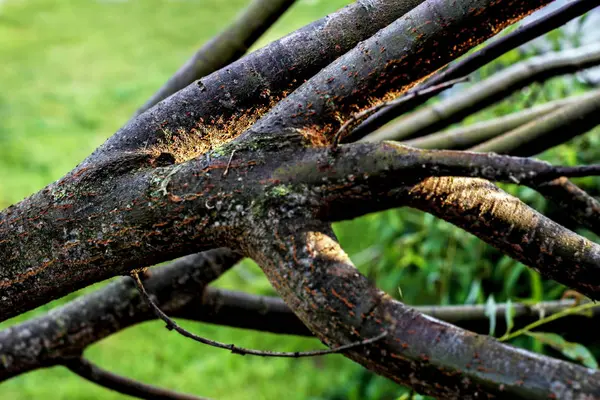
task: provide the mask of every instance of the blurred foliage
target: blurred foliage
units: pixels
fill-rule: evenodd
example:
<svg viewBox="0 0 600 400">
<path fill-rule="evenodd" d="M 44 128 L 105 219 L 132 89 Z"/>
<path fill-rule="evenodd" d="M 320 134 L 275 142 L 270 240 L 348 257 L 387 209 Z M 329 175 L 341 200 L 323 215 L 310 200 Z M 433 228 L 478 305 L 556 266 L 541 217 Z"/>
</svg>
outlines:
<svg viewBox="0 0 600 400">
<path fill-rule="evenodd" d="M 0 165 L 0 207 L 5 207 L 36 191 L 68 171 L 125 122 L 135 110 L 176 70 L 198 46 L 220 30 L 248 1 L 194 0 L 94 1 L 8 0 L 0 3 Z M 408 208 L 375 214 L 334 225 L 341 243 L 359 268 L 389 294 L 409 304 L 493 304 L 508 301 L 559 299 L 565 287 L 546 280 L 467 233 L 429 215 Z M 297 360 L 242 357 L 194 343 L 164 329 L 161 323 L 153 322 L 131 328 L 104 340 L 88 349 L 85 355 L 105 368 L 149 383 L 219 399 L 385 399 L 424 399 L 370 372 L 338 355 Z M 26 374 L 0 385 L 0 397 L 10 399 L 50 398 L 55 399 L 126 398 L 85 381 L 58 367 Z M 498 104 L 464 120 L 466 125 L 588 90 L 586 81 L 573 76 L 559 78 L 521 90 Z M 204 336 L 247 347 L 275 350 L 304 350 L 320 347 L 318 341 L 186 322 L 181 324 Z M 347 0 L 304 0 L 299 2 L 262 39 L 259 46 L 341 7 Z M 600 134 L 597 130 L 542 154 L 543 159 L 568 165 L 599 162 Z M 218 286 L 262 294 L 275 294 L 257 266 L 247 260 L 217 281 Z M 578 356 L 584 355 L 588 365 L 594 365 L 585 350 L 548 335 L 539 340 L 523 335 L 511 342 L 534 351 L 545 351 L 542 341 Z M 539 49 L 532 46 L 510 52 L 474 75 L 477 82 L 514 63 L 540 53 Z M 552 212 L 552 206 L 531 190 L 508 185 L 502 187 L 539 210 Z M 98 288 L 102 282 L 2 324 L 1 328 L 44 312 L 75 297 Z M 547 42 L 555 49 L 579 44 L 577 33 L 568 35 L 559 30 L 547 35 Z M 576 181 L 597 192 L 600 182 L 596 177 Z M 580 232 L 597 241 L 588 231 Z"/>
</svg>

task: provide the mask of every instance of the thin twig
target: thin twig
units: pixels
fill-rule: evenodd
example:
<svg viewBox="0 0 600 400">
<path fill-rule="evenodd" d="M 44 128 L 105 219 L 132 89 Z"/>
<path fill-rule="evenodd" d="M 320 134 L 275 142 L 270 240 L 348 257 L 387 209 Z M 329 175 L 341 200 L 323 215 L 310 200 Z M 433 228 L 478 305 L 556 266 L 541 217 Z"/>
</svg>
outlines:
<svg viewBox="0 0 600 400">
<path fill-rule="evenodd" d="M 123 394 L 143 399 L 162 400 L 208 400 L 205 398 L 180 393 L 139 382 L 113 373 L 102 369 L 87 360 L 83 358 L 67 359 L 66 361 L 62 364 L 72 372 L 85 379 L 96 384 Z"/>
<path fill-rule="evenodd" d="M 336 149 L 344 135 L 349 129 L 351 125 L 386 107 L 392 107 L 418 97 L 430 94 L 434 95 L 459 83 L 467 81 L 469 79 L 467 76 L 440 83 L 439 85 L 432 86 L 424 89 L 406 93 L 400 97 L 390 101 L 383 102 L 354 114 L 342 125 L 335 135 L 331 145 L 332 150 Z"/>
<path fill-rule="evenodd" d="M 311 357 L 323 355 L 339 353 L 358 347 L 370 344 L 380 340 L 387 336 L 387 332 L 384 332 L 372 338 L 361 341 L 355 342 L 330 349 L 301 352 L 282 352 L 262 351 L 251 349 L 242 348 L 231 344 L 227 344 L 198 336 L 182 328 L 162 311 L 154 302 L 146 291 L 137 271 L 133 271 L 131 275 L 142 297 L 159 318 L 165 322 L 168 330 L 174 330 L 183 336 L 207 345 L 228 350 L 235 354 L 246 355 L 253 355 L 265 357 L 279 357 L 290 358 Z"/>
<path fill-rule="evenodd" d="M 227 165 L 225 171 L 224 171 L 222 176 L 225 177 L 228 173 L 232 160 L 236 150 L 233 150 L 231 154 Z"/>
</svg>

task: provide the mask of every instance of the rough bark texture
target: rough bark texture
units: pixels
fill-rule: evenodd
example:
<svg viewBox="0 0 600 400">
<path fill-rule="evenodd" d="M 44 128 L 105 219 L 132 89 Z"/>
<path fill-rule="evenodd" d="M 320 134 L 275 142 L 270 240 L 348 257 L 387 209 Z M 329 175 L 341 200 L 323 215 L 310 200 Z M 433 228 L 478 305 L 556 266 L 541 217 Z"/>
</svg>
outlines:
<svg viewBox="0 0 600 400">
<path fill-rule="evenodd" d="M 489 37 L 499 32 L 503 28 L 549 2 L 541 0 L 529 1 L 468 1 L 457 3 L 440 0 L 430 0 L 418 6 L 332 63 L 275 106 L 271 112 L 256 123 L 248 134 L 267 134 L 298 130 L 314 144 L 322 144 L 330 142 L 336 130 L 350 114 L 384 99 L 390 99 L 404 92 L 418 82 Z"/>
<path fill-rule="evenodd" d="M 246 128 L 276 102 L 335 59 L 407 12 L 424 0 L 371 0 L 351 4 L 338 12 L 313 23 L 241 59 L 187 87 L 133 120 L 110 138 L 105 144 L 96 151 L 92 158 L 102 158 L 119 151 L 130 151 L 163 142 L 171 142 L 173 137 L 193 135 L 196 142 L 211 142 L 210 137 L 217 132 L 226 139 L 233 138 Z"/>
<path fill-rule="evenodd" d="M 225 260 L 217 270 L 201 268 L 184 280 L 161 287 L 160 282 L 175 279 L 174 269 L 165 268 L 148 280 L 149 289 L 168 313 L 171 302 L 191 301 L 199 289 L 243 255 L 256 259 L 291 310 L 329 347 L 388 334 L 384 340 L 347 352 L 347 356 L 376 372 L 428 394 L 446 398 L 520 398 L 527 399 L 600 397 L 599 372 L 529 353 L 422 315 L 383 294 L 355 269 L 335 239 L 328 223 L 378 210 L 405 205 L 421 208 L 455 223 L 548 276 L 596 298 L 600 297 L 600 247 L 553 223 L 483 180 L 445 177 L 450 176 L 476 177 L 535 186 L 562 176 L 600 175 L 600 166 L 560 168 L 530 159 L 445 151 L 427 152 L 392 143 L 343 145 L 334 149 L 326 147 L 342 122 L 354 112 L 402 92 L 506 26 L 549 2 L 544 0 L 362 1 L 299 31 L 191 85 L 132 121 L 68 176 L 0 214 L 0 319 L 4 320 L 96 281 L 217 246 L 232 249 L 219 254 Z M 39 359 L 50 366 L 69 353 L 71 335 L 61 342 L 61 318 L 85 318 L 70 305 L 56 313 L 47 326 L 34 322 L 24 338 L 22 327 L 0 333 L 10 346 L 5 349 L 5 378 L 40 365 Z M 147 311 L 134 297 L 133 288 L 123 280 L 108 287 L 113 295 L 78 305 L 93 316 L 111 312 L 122 320 L 126 312 L 142 319 Z M 84 344 L 119 328 L 97 323 L 72 344 L 75 357 Z M 56 352 L 41 344 L 45 337 L 55 338 Z M 192 290 L 190 297 L 173 296 L 173 292 Z M 177 269 L 194 267 L 187 257 Z M 295 91 L 273 107 L 275 102 L 297 87 Z"/>
<path fill-rule="evenodd" d="M 367 367 L 400 383 L 406 384 L 421 392 L 447 399 L 493 398 L 498 399 L 547 399 L 549 392 L 558 398 L 579 398 L 600 396 L 600 389 L 595 385 L 600 373 L 596 371 L 531 354 L 500 343 L 491 338 L 464 331 L 453 326 L 423 315 L 393 300 L 375 288 L 352 265 L 349 259 L 337 243 L 331 230 L 320 224 L 295 226 L 293 222 L 284 217 L 273 216 L 271 224 L 258 226 L 248 245 L 250 254 L 257 259 L 272 283 L 286 302 L 310 329 L 329 346 L 337 345 L 375 336 L 386 330 L 388 337 L 365 348 L 350 352 L 347 356 Z M 274 258 L 266 259 L 264 254 L 270 254 Z"/>
</svg>

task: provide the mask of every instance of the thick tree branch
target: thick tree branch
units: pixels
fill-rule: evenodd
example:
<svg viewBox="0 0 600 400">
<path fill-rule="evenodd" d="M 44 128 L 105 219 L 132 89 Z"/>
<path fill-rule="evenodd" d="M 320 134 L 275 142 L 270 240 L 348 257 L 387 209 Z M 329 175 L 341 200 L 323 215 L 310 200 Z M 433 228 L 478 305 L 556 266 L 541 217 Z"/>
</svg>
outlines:
<svg viewBox="0 0 600 400">
<path fill-rule="evenodd" d="M 422 85 L 418 85 L 416 89 L 422 89 L 440 84 L 445 81 L 468 75 L 506 53 L 532 40 L 545 34 L 582 15 L 598 6 L 597 0 L 575 0 L 552 12 L 498 39 L 481 49 L 473 53 L 451 66 L 446 70 L 433 76 Z M 412 101 L 382 110 L 365 121 L 355 129 L 351 136 L 351 140 L 357 140 L 376 130 L 388 122 L 406 112 L 415 108 L 434 95 L 412 99 Z"/>
<path fill-rule="evenodd" d="M 377 142 L 384 140 L 401 140 L 410 138 L 417 135 L 421 136 L 438 131 L 504 98 L 520 88 L 537 81 L 543 81 L 555 76 L 575 72 L 600 64 L 600 45 L 594 44 L 582 48 L 565 50 L 558 53 L 549 53 L 515 64 L 483 81 L 475 84 L 458 94 L 433 105 L 421 109 L 394 122 L 391 126 L 383 128 L 365 137 L 361 141 Z"/>
<path fill-rule="evenodd" d="M 395 188 L 413 184 L 429 176 L 468 176 L 533 185 L 559 178 L 600 174 L 600 166 L 557 167 L 535 160 L 485 154 L 444 151 L 424 151 L 390 143 L 351 145 L 333 152 L 326 148 L 298 149 L 295 135 L 289 138 L 279 133 L 276 143 L 261 137 L 247 143 L 234 143 L 222 150 L 221 154 L 162 167 L 153 167 L 162 156 L 142 155 L 89 169 L 68 177 L 0 214 L 0 318 L 5 319 L 94 282 L 191 253 L 217 247 L 239 248 L 239 237 L 246 235 L 252 220 L 287 198 L 287 185 L 308 188 L 316 198 L 305 198 L 295 206 L 317 214 L 325 207 L 318 204 L 316 189 L 321 187 L 325 178 L 356 185 L 369 175 L 377 182 L 397 174 L 402 178 L 390 181 Z M 353 184 L 350 175 L 360 177 Z M 360 206 L 367 211 L 370 205 Z"/>
<path fill-rule="evenodd" d="M 600 287 L 600 246 L 582 237 L 554 222 L 485 180 L 462 178 L 430 178 L 411 188 L 408 205 L 423 210 L 452 223 L 475 235 L 519 261 L 533 268 L 543 276 L 563 283 L 595 299 L 599 299 Z"/>
<path fill-rule="evenodd" d="M 65 359 L 79 356 L 88 345 L 127 327 L 154 318 L 154 314 L 140 298 L 129 277 L 118 280 L 95 292 L 81 297 L 44 315 L 0 331 L 0 358 L 4 361 L 0 366 L 0 382 L 33 369 L 61 364 Z M 167 266 L 149 270 L 150 277 L 145 283 L 164 310 L 168 311 L 175 309 L 185 310 L 189 304 L 202 295 L 204 287 L 232 266 L 240 259 L 239 255 L 226 249 L 219 249 L 186 257 L 173 262 Z"/>
<path fill-rule="evenodd" d="M 72 372 L 87 380 L 114 391 L 131 396 L 143 399 L 154 400 L 205 400 L 207 399 L 176 392 L 135 381 L 118 375 L 100 368 L 83 358 L 75 358 L 64 362 L 64 365 Z"/>
<path fill-rule="evenodd" d="M 293 4 L 296 0 L 254 0 L 236 19 L 231 25 L 203 46 L 136 112 L 134 117 L 144 112 L 169 96 L 201 78 L 232 63 L 244 54 L 259 37 Z"/>
<path fill-rule="evenodd" d="M 248 127 L 277 101 L 338 57 L 395 20 L 424 0 L 371 0 L 366 4 L 359 2 L 350 5 L 335 13 L 286 36 L 187 87 L 131 121 L 116 133 L 85 162 L 83 166 L 95 161 L 112 157 L 119 152 L 136 150 L 161 144 L 167 147 L 186 141 L 197 148 L 188 150 L 196 155 L 233 138 Z"/>
<path fill-rule="evenodd" d="M 312 145 L 331 143 L 335 133 L 344 121 L 363 108 L 370 108 L 376 103 L 396 97 L 418 82 L 511 23 L 516 21 L 551 1 L 539 0 L 498 1 L 484 0 L 465 0 L 458 8 L 455 3 L 442 0 L 430 0 L 418 6 L 332 63 L 281 101 L 266 115 L 254 124 L 246 135 L 272 135 L 282 132 L 292 132 L 303 135 Z"/>
<path fill-rule="evenodd" d="M 525 352 L 500 343 L 491 338 L 471 333 L 423 315 L 393 300 L 375 288 L 354 268 L 346 255 L 337 243 L 331 230 L 319 223 L 295 225 L 296 216 L 292 219 L 274 214 L 269 223 L 259 223 L 255 229 L 255 235 L 248 238 L 248 251 L 259 263 L 284 300 L 312 331 L 329 346 L 355 341 L 385 332 L 388 337 L 367 347 L 351 351 L 348 356 L 366 367 L 420 392 L 448 399 L 462 399 L 489 396 L 510 399 L 546 399 L 552 396 L 559 398 L 599 396 L 600 392 L 597 382 L 600 375 L 586 368 Z"/>
</svg>

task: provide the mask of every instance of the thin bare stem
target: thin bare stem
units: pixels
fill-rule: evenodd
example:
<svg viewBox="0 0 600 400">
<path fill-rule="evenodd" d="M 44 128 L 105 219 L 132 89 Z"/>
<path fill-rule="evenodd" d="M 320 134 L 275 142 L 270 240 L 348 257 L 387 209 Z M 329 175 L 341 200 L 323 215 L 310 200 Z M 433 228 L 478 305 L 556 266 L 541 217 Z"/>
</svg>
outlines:
<svg viewBox="0 0 600 400">
<path fill-rule="evenodd" d="M 186 394 L 180 393 L 139 382 L 102 369 L 84 358 L 75 358 L 67 360 L 62 364 L 72 372 L 89 381 L 111 390 L 127 395 L 143 399 L 152 400 L 206 400 L 208 399 Z"/>
<path fill-rule="evenodd" d="M 552 112 L 512 130 L 470 148 L 471 151 L 484 152 L 493 152 L 525 156 L 531 156 L 565 142 L 578 135 L 588 132 L 600 123 L 600 119 L 597 117 L 600 111 L 600 90 L 595 90 L 580 100 Z"/>
<path fill-rule="evenodd" d="M 352 349 L 370 344 L 380 340 L 388 336 L 386 331 L 372 338 L 357 342 L 351 343 L 330 349 L 301 352 L 281 352 L 263 351 L 243 348 L 232 344 L 227 344 L 201 337 L 186 330 L 181 327 L 161 310 L 154 302 L 146 291 L 140 278 L 138 272 L 134 271 L 131 274 L 141 295 L 147 303 L 154 311 L 158 318 L 165 322 L 168 330 L 174 330 L 183 336 L 210 346 L 229 350 L 234 354 L 259 356 L 264 357 L 297 358 L 318 356 L 345 352 Z"/>
<path fill-rule="evenodd" d="M 590 97 L 590 93 L 580 96 L 575 96 L 557 100 L 546 103 L 492 119 L 450 129 L 415 138 L 410 140 L 404 141 L 402 143 L 409 146 L 425 149 L 455 149 L 459 150 L 468 148 L 517 128 L 523 125 L 558 109 L 584 99 Z"/>
</svg>

